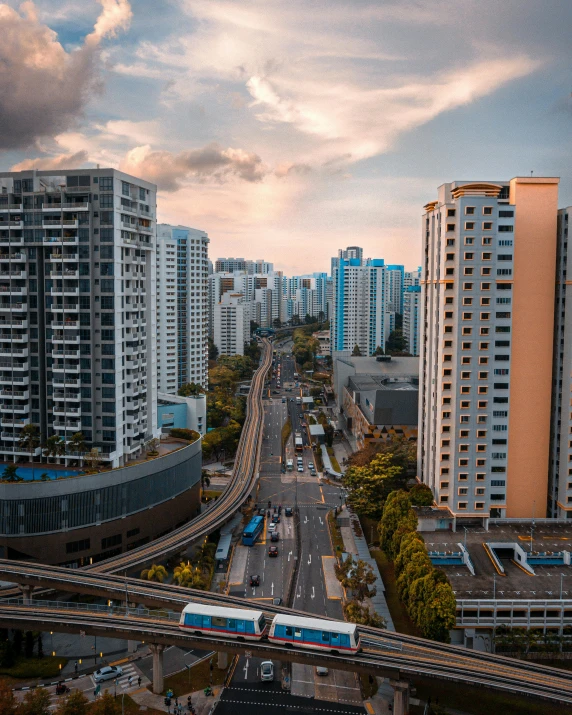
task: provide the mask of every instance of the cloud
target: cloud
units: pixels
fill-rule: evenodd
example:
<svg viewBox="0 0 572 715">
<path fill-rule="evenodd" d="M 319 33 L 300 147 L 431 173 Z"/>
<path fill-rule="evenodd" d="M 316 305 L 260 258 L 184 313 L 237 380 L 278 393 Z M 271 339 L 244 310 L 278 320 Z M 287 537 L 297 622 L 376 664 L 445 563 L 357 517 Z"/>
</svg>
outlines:
<svg viewBox="0 0 572 715">
<path fill-rule="evenodd" d="M 12 166 L 10 171 L 21 171 L 34 169 L 43 170 L 56 170 L 77 168 L 88 161 L 88 154 L 84 149 L 74 153 L 62 154 L 51 157 L 47 157 L 24 160 Z"/>
<path fill-rule="evenodd" d="M 165 191 L 176 191 L 184 179 L 194 178 L 200 181 L 211 180 L 223 182 L 234 176 L 249 182 L 259 182 L 265 176 L 266 170 L 259 156 L 240 149 L 230 148 L 224 149 L 215 142 L 199 149 L 175 153 L 168 151 L 153 151 L 149 145 L 137 147 L 128 152 L 120 167 L 124 171 L 153 182 Z"/>
<path fill-rule="evenodd" d="M 131 12 L 128 0 L 100 0 L 103 8 L 93 31 L 79 48 L 67 52 L 58 40 L 56 33 L 40 21 L 34 2 L 23 2 L 19 12 L 4 3 L 0 3 L 0 25 L 2 29 L 2 40 L 0 47 L 0 149 L 28 148 L 42 137 L 50 137 L 69 128 L 82 113 L 89 96 L 97 87 L 96 59 L 98 46 L 104 37 L 113 35 L 128 24 Z"/>
</svg>

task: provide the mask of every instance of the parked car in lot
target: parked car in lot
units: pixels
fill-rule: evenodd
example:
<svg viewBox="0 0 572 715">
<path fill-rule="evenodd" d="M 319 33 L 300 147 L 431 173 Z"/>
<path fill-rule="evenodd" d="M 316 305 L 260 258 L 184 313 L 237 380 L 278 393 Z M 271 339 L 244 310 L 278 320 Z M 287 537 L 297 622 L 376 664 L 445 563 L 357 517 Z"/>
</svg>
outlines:
<svg viewBox="0 0 572 715">
<path fill-rule="evenodd" d="M 304 470 L 302 466 L 298 466 L 298 470 L 297 470 L 299 473 L 303 473 Z"/>
<path fill-rule="evenodd" d="M 308 466 L 310 470 L 314 470 L 315 467 L 314 466 L 313 462 L 309 462 L 308 465 Z"/>
<path fill-rule="evenodd" d="M 279 552 L 278 551 L 278 547 L 274 546 L 270 546 L 268 552 L 269 557 L 277 557 Z"/>
<path fill-rule="evenodd" d="M 97 683 L 117 678 L 122 676 L 123 672 L 122 668 L 119 666 L 106 666 L 98 670 L 93 673 L 93 680 Z"/>
<path fill-rule="evenodd" d="M 258 575 L 251 575 L 250 578 L 250 586 L 255 587 L 259 586 L 260 584 L 260 576 Z"/>
</svg>

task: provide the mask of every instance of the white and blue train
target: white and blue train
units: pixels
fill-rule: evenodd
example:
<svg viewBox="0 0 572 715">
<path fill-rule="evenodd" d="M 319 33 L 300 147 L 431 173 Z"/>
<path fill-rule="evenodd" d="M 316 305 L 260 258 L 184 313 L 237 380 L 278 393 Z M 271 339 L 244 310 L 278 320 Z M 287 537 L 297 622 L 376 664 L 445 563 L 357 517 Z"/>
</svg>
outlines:
<svg viewBox="0 0 572 715">
<path fill-rule="evenodd" d="M 294 646 L 318 650 L 326 650 L 334 653 L 349 652 L 357 652 L 361 649 L 358 629 L 355 624 L 314 618 L 278 614 L 268 623 L 262 611 L 257 610 L 189 603 L 183 610 L 179 624 L 181 629 L 198 634 L 214 635 L 219 634 L 242 641 L 249 640 L 266 640 L 290 647 Z"/>
</svg>

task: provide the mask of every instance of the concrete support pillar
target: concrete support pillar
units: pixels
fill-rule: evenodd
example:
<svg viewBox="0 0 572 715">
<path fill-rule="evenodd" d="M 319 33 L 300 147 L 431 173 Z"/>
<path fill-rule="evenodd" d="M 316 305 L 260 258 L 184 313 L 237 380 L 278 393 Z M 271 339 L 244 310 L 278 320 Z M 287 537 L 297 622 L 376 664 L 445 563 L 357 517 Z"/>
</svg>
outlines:
<svg viewBox="0 0 572 715">
<path fill-rule="evenodd" d="M 219 651 L 218 654 L 217 665 L 219 670 L 225 670 L 228 666 L 228 653 L 226 652 Z"/>
<path fill-rule="evenodd" d="M 409 683 L 405 681 L 398 681 L 390 680 L 390 684 L 394 688 L 394 692 L 393 715 L 407 715 L 409 712 Z"/>
<path fill-rule="evenodd" d="M 128 653 L 132 654 L 136 652 L 139 644 L 139 642 L 134 640 L 128 640 L 127 643 Z"/>
<path fill-rule="evenodd" d="M 18 587 L 22 593 L 23 601 L 25 605 L 31 604 L 34 587 L 29 585 L 19 585 Z"/>
<path fill-rule="evenodd" d="M 164 688 L 163 667 L 163 653 L 165 646 L 157 644 L 151 644 L 150 647 L 153 657 L 153 693 L 157 694 L 161 694 Z"/>
</svg>

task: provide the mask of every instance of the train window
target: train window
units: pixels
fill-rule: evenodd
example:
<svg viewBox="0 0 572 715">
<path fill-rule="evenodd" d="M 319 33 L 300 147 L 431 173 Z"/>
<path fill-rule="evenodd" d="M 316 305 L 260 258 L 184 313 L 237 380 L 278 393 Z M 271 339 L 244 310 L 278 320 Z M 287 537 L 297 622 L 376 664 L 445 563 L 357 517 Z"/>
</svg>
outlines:
<svg viewBox="0 0 572 715">
<path fill-rule="evenodd" d="M 209 616 L 203 616 L 202 620 L 203 622 L 203 627 L 210 627 L 211 623 L 211 617 Z"/>
<path fill-rule="evenodd" d="M 228 624 L 227 624 L 229 629 L 235 629 L 236 627 L 236 620 L 234 619 L 228 619 Z"/>
<path fill-rule="evenodd" d="M 300 629 L 295 629 L 294 636 L 296 638 L 301 638 L 302 636 L 302 630 Z"/>
<path fill-rule="evenodd" d="M 265 617 L 262 615 L 259 619 L 258 623 L 260 632 L 261 631 L 263 631 L 265 626 Z"/>
<path fill-rule="evenodd" d="M 227 623 L 227 619 L 222 617 L 214 617 L 213 615 L 212 620 L 212 624 L 213 626 L 222 627 L 226 627 Z"/>
<path fill-rule="evenodd" d="M 327 632 L 322 632 L 322 641 L 325 642 L 329 642 L 330 636 L 331 635 Z"/>
<path fill-rule="evenodd" d="M 293 636 L 293 627 L 288 626 L 287 625 L 285 630 L 286 632 L 286 636 L 291 637 Z"/>
</svg>

